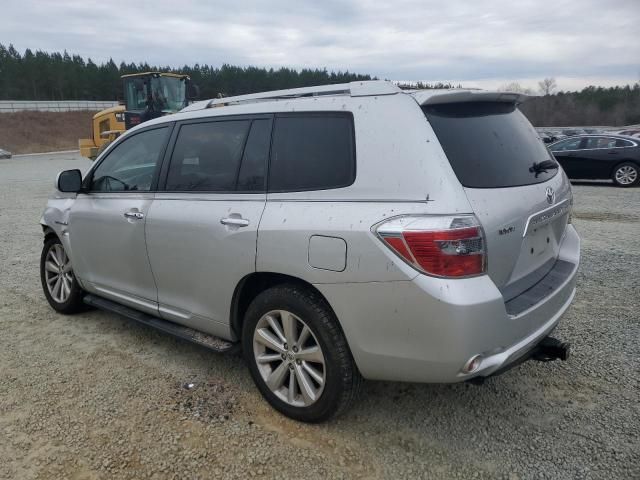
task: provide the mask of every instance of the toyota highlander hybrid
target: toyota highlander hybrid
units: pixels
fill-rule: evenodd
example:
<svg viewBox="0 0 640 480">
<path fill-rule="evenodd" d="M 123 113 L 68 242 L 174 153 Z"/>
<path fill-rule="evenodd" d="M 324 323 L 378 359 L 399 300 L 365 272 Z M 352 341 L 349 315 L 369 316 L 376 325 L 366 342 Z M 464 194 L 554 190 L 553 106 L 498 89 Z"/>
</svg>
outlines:
<svg viewBox="0 0 640 480">
<path fill-rule="evenodd" d="M 549 336 L 574 297 L 581 241 L 571 223 L 572 195 L 569 180 L 517 106 L 525 97 L 518 94 L 459 89 L 403 91 L 389 82 L 373 81 L 253 94 L 196 103 L 175 114 L 134 127 L 106 149 L 82 178 L 79 170 L 63 171 L 56 179 L 56 195 L 49 200 L 41 220 L 44 236 L 40 273 L 45 296 L 56 311 L 73 314 L 86 304 L 118 313 L 218 351 L 241 350 L 257 387 L 274 408 L 295 419 L 317 423 L 345 410 L 353 400 L 363 379 L 411 382 L 480 382 L 527 359 L 550 360 L 567 357 L 568 345 Z"/>
</svg>

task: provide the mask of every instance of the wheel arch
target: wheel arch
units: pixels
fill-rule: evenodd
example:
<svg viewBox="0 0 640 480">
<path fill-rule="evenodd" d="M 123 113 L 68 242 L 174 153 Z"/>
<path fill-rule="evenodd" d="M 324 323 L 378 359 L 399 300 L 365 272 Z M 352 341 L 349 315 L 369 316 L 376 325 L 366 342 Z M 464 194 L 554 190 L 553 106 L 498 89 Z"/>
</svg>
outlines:
<svg viewBox="0 0 640 480">
<path fill-rule="evenodd" d="M 237 340 L 241 337 L 242 327 L 245 314 L 251 301 L 262 292 L 277 285 L 288 284 L 296 284 L 313 291 L 323 299 L 324 299 L 335 316 L 335 312 L 327 298 L 312 284 L 304 280 L 294 276 L 273 272 L 253 272 L 240 280 L 235 288 L 231 303 L 230 320 L 231 332 Z M 338 325 L 340 325 L 339 318 Z"/>
<path fill-rule="evenodd" d="M 43 241 L 46 242 L 51 238 L 58 238 L 58 236 L 54 230 L 50 227 L 48 225 L 42 224 L 41 225 L 43 231 L 44 239 Z"/>
</svg>

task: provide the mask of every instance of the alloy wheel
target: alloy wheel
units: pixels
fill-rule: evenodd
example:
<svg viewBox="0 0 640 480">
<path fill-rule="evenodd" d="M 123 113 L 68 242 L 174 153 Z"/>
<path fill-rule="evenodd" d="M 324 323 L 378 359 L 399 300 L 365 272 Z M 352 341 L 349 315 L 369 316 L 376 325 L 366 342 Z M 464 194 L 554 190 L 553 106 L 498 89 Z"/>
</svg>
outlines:
<svg viewBox="0 0 640 480">
<path fill-rule="evenodd" d="M 615 178 L 618 183 L 622 185 L 628 185 L 632 184 L 637 180 L 638 176 L 638 171 L 630 165 L 625 165 L 616 170 L 615 174 Z"/>
<path fill-rule="evenodd" d="M 309 327 L 301 318 L 286 310 L 274 310 L 263 315 L 257 323 L 253 337 L 253 353 L 258 370 L 267 387 L 280 399 L 290 405 L 298 407 L 306 407 L 316 402 L 322 394 L 326 381 L 325 358 L 318 340 Z"/>
<path fill-rule="evenodd" d="M 59 303 L 64 303 L 68 301 L 72 291 L 73 281 L 73 273 L 70 260 L 61 244 L 55 242 L 49 250 L 46 257 L 45 266 L 45 279 L 48 291 L 52 298 Z"/>
</svg>

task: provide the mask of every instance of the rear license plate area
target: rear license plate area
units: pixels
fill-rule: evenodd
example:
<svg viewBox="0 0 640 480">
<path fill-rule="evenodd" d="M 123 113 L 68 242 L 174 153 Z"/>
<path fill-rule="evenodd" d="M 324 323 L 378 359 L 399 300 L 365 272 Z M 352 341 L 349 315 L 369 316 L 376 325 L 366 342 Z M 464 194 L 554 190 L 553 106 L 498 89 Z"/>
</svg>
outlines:
<svg viewBox="0 0 640 480">
<path fill-rule="evenodd" d="M 546 256 L 553 250 L 553 233 L 549 225 L 545 225 L 529 231 L 524 240 L 523 245 L 526 251 L 524 253 L 533 256 Z"/>
</svg>

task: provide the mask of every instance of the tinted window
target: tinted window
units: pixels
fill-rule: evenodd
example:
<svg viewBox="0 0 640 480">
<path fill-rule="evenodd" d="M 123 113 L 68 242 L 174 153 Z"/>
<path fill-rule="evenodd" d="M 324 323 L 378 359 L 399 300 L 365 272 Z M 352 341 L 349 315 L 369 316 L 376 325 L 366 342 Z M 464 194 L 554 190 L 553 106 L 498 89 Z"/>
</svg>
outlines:
<svg viewBox="0 0 640 480">
<path fill-rule="evenodd" d="M 635 145 L 630 141 L 629 141 L 621 139 L 617 139 L 615 145 L 617 147 L 632 147 Z"/>
<path fill-rule="evenodd" d="M 524 185 L 544 182 L 556 174 L 558 169 L 550 169 L 546 172 L 537 172 L 529 171 L 533 164 L 548 160 L 553 160 L 531 124 L 513 104 L 493 102 L 472 102 L 468 103 L 442 104 L 424 107 L 424 111 L 440 142 L 459 180 L 465 187 L 480 188 L 494 188 Z"/>
<path fill-rule="evenodd" d="M 269 191 L 289 191 L 318 190 L 343 187 L 352 184 L 355 179 L 355 161 L 352 116 L 340 114 L 301 114 L 276 118 L 273 138 L 269 182 Z"/>
<path fill-rule="evenodd" d="M 580 149 L 580 145 L 582 141 L 582 137 L 574 138 L 561 141 L 551 146 L 550 149 L 554 152 L 568 150 L 576 150 Z"/>
<path fill-rule="evenodd" d="M 165 142 L 169 127 L 164 127 L 142 132 L 123 139 L 94 170 L 90 187 L 90 191 L 150 191 L 155 169 Z"/>
<path fill-rule="evenodd" d="M 585 144 L 584 148 L 589 149 L 600 149 L 613 148 L 616 144 L 616 140 L 608 137 L 588 137 Z"/>
<path fill-rule="evenodd" d="M 264 183 L 265 169 L 268 158 L 271 138 L 271 120 L 254 120 L 252 123 L 250 133 L 245 147 L 237 183 L 237 191 L 259 191 L 264 189 Z"/>
<path fill-rule="evenodd" d="M 231 191 L 235 190 L 242 154 L 250 125 L 250 119 L 240 121 L 222 121 L 183 125 L 180 129 L 171 158 L 167 180 L 166 189 L 172 191 Z"/>
</svg>

